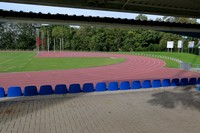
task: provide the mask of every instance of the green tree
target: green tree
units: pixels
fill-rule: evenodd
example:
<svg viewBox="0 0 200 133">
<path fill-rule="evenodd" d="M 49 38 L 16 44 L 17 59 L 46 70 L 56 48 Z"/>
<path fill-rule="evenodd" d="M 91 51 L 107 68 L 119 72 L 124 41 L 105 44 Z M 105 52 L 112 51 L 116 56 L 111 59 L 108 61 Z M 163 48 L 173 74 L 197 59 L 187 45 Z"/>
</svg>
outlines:
<svg viewBox="0 0 200 133">
<path fill-rule="evenodd" d="M 146 15 L 140 14 L 134 18 L 136 19 L 134 20 L 142 20 L 140 21 L 148 20 L 148 17 Z"/>
<path fill-rule="evenodd" d="M 18 32 L 16 41 L 15 48 L 18 49 L 31 50 L 35 48 L 35 30 L 33 26 L 31 25 L 33 24 L 23 23 L 18 23 L 17 25 L 16 23 L 17 30 Z"/>
<path fill-rule="evenodd" d="M 197 22 L 198 24 L 197 19 L 193 18 L 189 18 L 179 17 L 165 16 L 163 17 L 163 21 L 168 22 L 173 22 L 180 23 L 184 23 L 197 24 Z"/>
</svg>

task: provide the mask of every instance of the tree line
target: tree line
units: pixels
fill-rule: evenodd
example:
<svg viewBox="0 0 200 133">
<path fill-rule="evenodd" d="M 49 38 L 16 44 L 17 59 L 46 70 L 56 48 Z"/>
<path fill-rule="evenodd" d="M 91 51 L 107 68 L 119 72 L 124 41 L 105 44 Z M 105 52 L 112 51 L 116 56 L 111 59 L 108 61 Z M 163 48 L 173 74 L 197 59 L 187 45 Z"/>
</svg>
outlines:
<svg viewBox="0 0 200 133">
<path fill-rule="evenodd" d="M 184 40 L 184 51 L 187 51 L 187 47 L 188 41 L 193 41 L 198 42 L 198 38 L 194 38 L 168 33 L 161 32 L 157 31 L 140 29 L 132 29 L 114 28 L 104 27 L 84 26 L 76 27 L 64 25 L 38 25 L 27 23 L 12 23 L 6 22 L 6 23 L 0 22 L 0 50 L 16 50 L 14 49 L 22 50 L 34 50 L 36 47 L 36 30 L 40 31 L 39 38 L 40 36 L 40 50 L 47 50 L 49 45 L 49 50 L 60 50 L 87 51 L 141 51 L 167 51 L 166 45 L 168 41 L 175 41 L 175 46 L 174 51 L 178 50 L 177 49 L 177 44 L 178 40 Z M 174 22 L 187 23 L 197 23 L 196 19 L 187 18 L 169 17 L 165 17 L 156 19 L 158 21 Z M 147 16 L 140 14 L 134 19 L 139 20 L 148 20 Z M 196 45 L 195 50 L 197 54 L 198 50 Z"/>
</svg>

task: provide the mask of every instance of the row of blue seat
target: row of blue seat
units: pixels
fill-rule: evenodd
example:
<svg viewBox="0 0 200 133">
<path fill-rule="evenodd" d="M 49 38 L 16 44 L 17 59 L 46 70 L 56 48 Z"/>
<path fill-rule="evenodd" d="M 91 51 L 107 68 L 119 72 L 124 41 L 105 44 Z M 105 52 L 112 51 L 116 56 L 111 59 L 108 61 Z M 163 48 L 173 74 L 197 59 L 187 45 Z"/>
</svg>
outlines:
<svg viewBox="0 0 200 133">
<path fill-rule="evenodd" d="M 92 92 L 96 91 L 97 92 L 109 90 L 109 91 L 120 90 L 136 89 L 145 88 L 156 88 L 161 87 L 180 86 L 191 85 L 200 84 L 200 78 L 196 79 L 197 78 L 193 78 L 187 79 L 189 78 L 183 78 L 179 80 L 180 79 L 176 78 L 171 80 L 169 79 L 163 79 L 162 81 L 158 79 L 154 80 L 145 80 L 141 82 L 139 81 L 132 81 L 131 85 L 128 81 L 122 81 L 118 87 L 118 82 L 112 82 L 108 83 L 108 89 L 105 82 L 101 82 L 97 83 L 95 87 L 94 87 L 93 83 L 87 83 L 83 84 L 82 90 L 80 84 L 71 84 L 69 87 L 69 92 L 66 85 L 64 84 L 60 84 L 56 85 L 54 91 L 51 85 L 41 85 L 39 91 L 37 91 L 37 87 L 35 86 L 25 86 L 24 91 L 22 94 L 21 87 L 17 86 L 12 86 L 8 88 L 7 96 L 5 93 L 4 88 L 0 87 L 0 97 L 5 97 L 5 96 L 9 97 L 26 96 L 30 96 L 41 95 L 60 94 L 72 93 L 87 92 Z"/>
</svg>

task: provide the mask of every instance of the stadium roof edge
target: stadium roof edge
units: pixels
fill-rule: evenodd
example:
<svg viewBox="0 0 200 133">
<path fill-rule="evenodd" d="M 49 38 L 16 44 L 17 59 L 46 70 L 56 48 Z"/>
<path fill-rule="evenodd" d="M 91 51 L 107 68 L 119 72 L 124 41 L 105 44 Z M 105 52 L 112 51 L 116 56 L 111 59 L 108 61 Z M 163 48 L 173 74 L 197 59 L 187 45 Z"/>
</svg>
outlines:
<svg viewBox="0 0 200 133">
<path fill-rule="evenodd" d="M 109 20 L 108 23 L 111 22 L 112 19 L 114 23 L 114 20 L 133 21 L 131 22 L 146 22 L 153 23 L 151 22 L 157 23 L 170 24 L 172 27 L 172 24 L 178 26 L 178 24 L 181 28 L 183 25 L 187 27 L 185 27 L 186 29 L 189 25 L 189 27 L 194 26 L 197 28 L 196 26 L 198 26 L 200 29 L 200 24 L 196 23 L 198 24 L 185 23 L 175 22 L 170 22 L 149 20 L 139 20 L 123 18 L 106 17 L 92 16 L 76 15 L 60 14 L 59 13 L 55 14 L 47 13 L 47 14 L 39 12 L 38 13 L 30 11 L 31 12 L 18 11 L 8 10 L 4 10 L 0 9 L 0 17 L 1 19 L 4 18 L 14 17 L 19 18 L 19 17 L 30 18 L 40 18 L 42 15 L 46 17 L 43 19 L 50 19 L 52 15 L 53 16 L 57 16 L 58 17 L 57 19 L 64 19 L 64 18 L 66 19 L 70 17 L 84 18 L 101 19 L 107 19 Z M 78 18 L 77 21 L 79 21 Z M 53 18 L 55 19 L 57 18 Z M 16 15 L 18 16 L 15 16 Z"/>
<path fill-rule="evenodd" d="M 178 16 L 194 18 L 200 18 L 200 1 L 198 0 L 147 0 L 118 0 L 71 0 L 73 1 L 65 0 L 0 0 L 0 2 L 12 2 L 26 4 L 30 4 L 45 5 L 50 6 L 69 7 L 87 9 L 92 9 L 108 11 L 130 12 L 139 13 L 155 14 L 159 15 L 174 16 Z"/>
</svg>

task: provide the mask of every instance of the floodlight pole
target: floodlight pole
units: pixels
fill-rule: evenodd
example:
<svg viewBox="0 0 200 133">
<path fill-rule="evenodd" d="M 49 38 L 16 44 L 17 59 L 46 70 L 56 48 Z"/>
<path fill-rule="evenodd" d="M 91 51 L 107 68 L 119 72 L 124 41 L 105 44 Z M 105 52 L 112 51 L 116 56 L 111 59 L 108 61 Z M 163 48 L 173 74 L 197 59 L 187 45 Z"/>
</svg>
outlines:
<svg viewBox="0 0 200 133">
<path fill-rule="evenodd" d="M 49 32 L 47 30 L 47 41 L 48 51 L 49 53 Z"/>
</svg>

